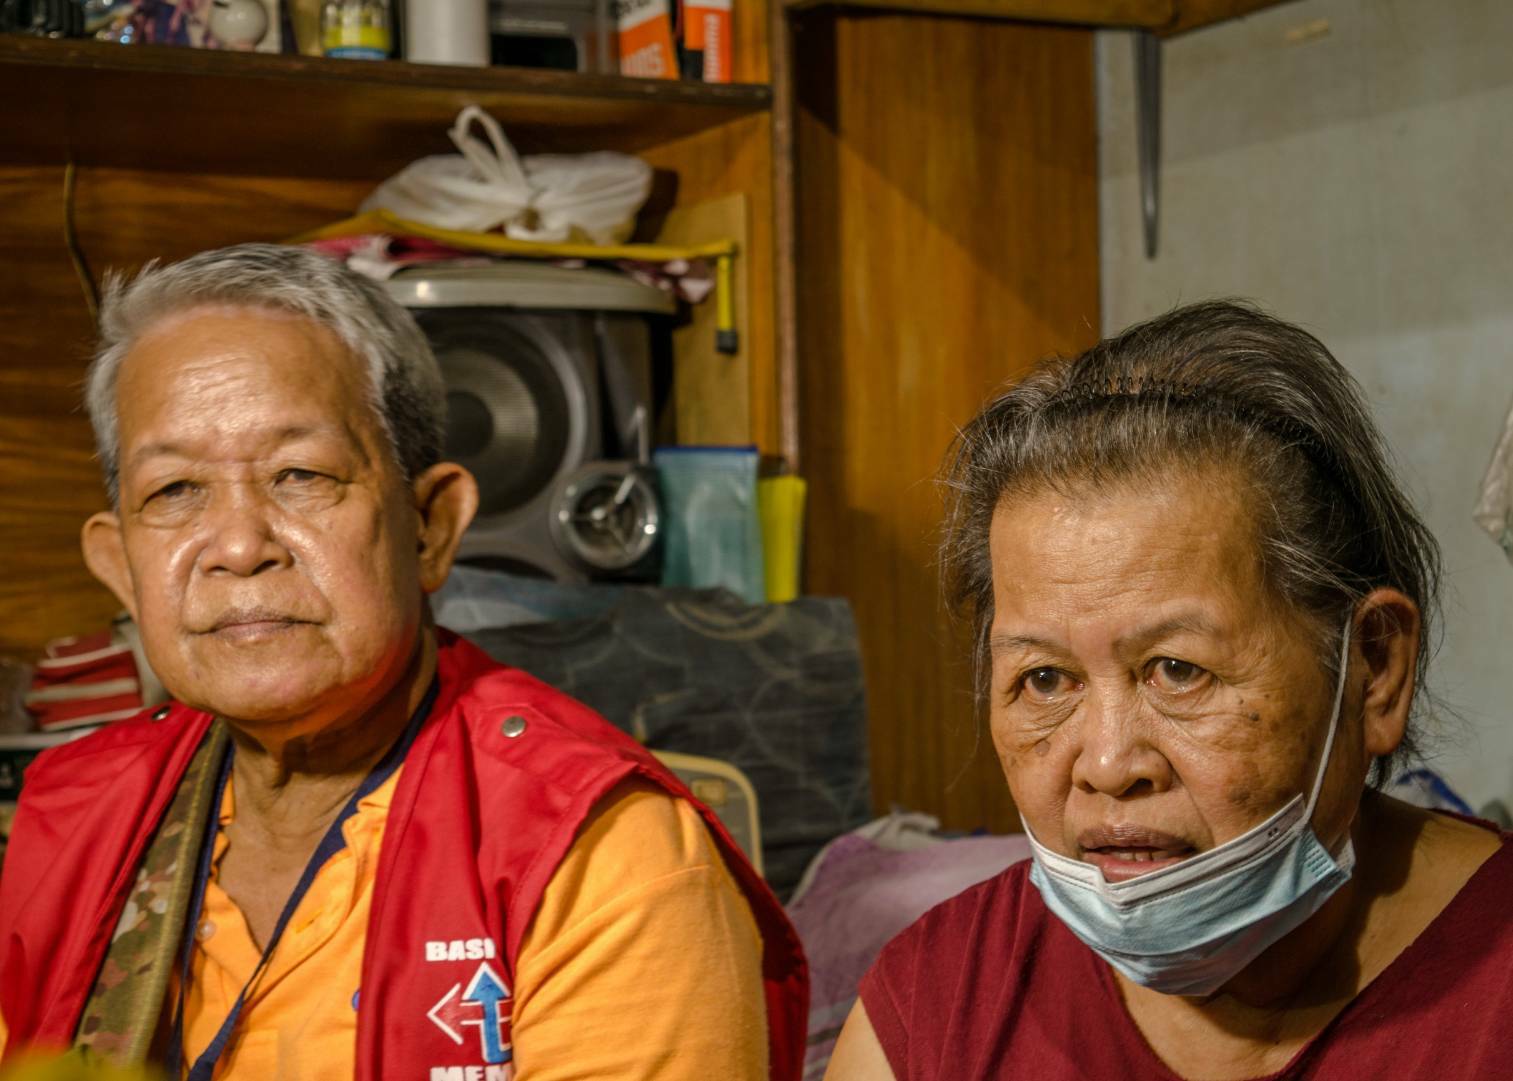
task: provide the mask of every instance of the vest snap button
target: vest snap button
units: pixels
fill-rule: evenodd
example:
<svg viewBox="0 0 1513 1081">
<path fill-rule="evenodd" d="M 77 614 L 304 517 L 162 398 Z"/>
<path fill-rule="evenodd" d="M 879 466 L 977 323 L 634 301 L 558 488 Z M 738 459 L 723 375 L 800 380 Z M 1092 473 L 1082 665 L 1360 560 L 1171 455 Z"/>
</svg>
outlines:
<svg viewBox="0 0 1513 1081">
<path fill-rule="evenodd" d="M 517 738 L 526 730 L 526 720 L 522 717 L 515 714 L 505 719 L 501 727 L 502 734 L 508 738 Z"/>
<path fill-rule="evenodd" d="M 161 721 L 165 719 L 170 715 L 171 709 L 168 705 L 164 705 L 155 710 L 151 715 L 151 720 L 156 721 Z"/>
</svg>

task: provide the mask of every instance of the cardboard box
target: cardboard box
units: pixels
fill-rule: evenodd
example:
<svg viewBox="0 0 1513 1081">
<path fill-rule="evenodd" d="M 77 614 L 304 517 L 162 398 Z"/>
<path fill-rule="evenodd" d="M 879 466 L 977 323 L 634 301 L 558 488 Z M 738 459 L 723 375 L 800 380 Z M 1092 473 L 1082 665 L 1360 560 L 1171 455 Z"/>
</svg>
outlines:
<svg viewBox="0 0 1513 1081">
<path fill-rule="evenodd" d="M 619 0 L 615 5 L 621 74 L 646 78 L 677 79 L 678 73 L 673 38 L 672 15 L 668 0 Z"/>
</svg>

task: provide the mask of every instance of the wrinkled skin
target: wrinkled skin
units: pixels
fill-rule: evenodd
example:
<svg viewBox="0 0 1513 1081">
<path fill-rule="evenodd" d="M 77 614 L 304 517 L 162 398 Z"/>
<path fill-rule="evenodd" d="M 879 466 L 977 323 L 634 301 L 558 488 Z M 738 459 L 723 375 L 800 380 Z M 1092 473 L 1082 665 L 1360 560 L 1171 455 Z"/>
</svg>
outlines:
<svg viewBox="0 0 1513 1081">
<path fill-rule="evenodd" d="M 1234 478 L 1220 475 L 1090 497 L 1056 495 L 1006 501 L 995 515 L 990 536 L 994 570 L 991 725 L 996 748 L 1018 807 L 1038 840 L 1059 853 L 1098 864 L 1112 881 L 1165 866 L 1242 834 L 1312 786 L 1323 752 L 1335 685 L 1320 663 L 1318 631 L 1276 599 L 1256 556 L 1255 533 Z M 1362 662 L 1351 667 L 1339 730 L 1314 821 L 1321 840 L 1334 848 L 1353 821 L 1372 757 L 1396 747 L 1402 727 L 1362 715 Z"/>
<path fill-rule="evenodd" d="M 298 316 L 252 308 L 199 307 L 160 321 L 133 345 L 119 372 L 120 496 L 117 511 L 93 517 L 83 532 L 87 560 L 138 621 L 152 666 L 178 700 L 238 722 L 239 728 L 289 740 L 340 726 L 366 714 L 414 663 L 420 647 L 424 594 L 441 586 L 477 498 L 473 481 L 460 467 L 441 464 L 409 483 L 400 473 L 370 401 L 365 369 L 329 330 Z"/>
</svg>

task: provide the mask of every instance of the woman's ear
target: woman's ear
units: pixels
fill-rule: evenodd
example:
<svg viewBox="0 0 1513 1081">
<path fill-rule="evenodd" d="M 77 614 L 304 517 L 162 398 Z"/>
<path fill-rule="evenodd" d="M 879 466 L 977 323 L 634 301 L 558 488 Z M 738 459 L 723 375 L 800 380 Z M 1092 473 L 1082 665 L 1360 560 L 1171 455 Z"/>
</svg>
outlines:
<svg viewBox="0 0 1513 1081">
<path fill-rule="evenodd" d="M 137 616 L 134 582 L 125 550 L 120 520 L 114 512 L 99 512 L 89 518 L 81 530 L 81 545 L 86 565 L 94 576 L 110 589 L 134 620 Z"/>
<path fill-rule="evenodd" d="M 444 584 L 454 561 L 461 538 L 476 513 L 479 500 L 477 484 L 473 476 L 459 464 L 443 462 L 428 469 L 413 481 L 413 493 L 420 520 L 419 539 L 420 583 L 427 594 L 433 593 Z"/>
<path fill-rule="evenodd" d="M 1368 594 L 1356 607 L 1353 632 L 1355 643 L 1354 651 L 1361 658 L 1366 673 L 1362 702 L 1364 751 L 1373 759 L 1392 754 L 1401 743 L 1407 726 L 1416 683 L 1421 614 L 1417 604 L 1399 590 L 1380 587 Z"/>
</svg>

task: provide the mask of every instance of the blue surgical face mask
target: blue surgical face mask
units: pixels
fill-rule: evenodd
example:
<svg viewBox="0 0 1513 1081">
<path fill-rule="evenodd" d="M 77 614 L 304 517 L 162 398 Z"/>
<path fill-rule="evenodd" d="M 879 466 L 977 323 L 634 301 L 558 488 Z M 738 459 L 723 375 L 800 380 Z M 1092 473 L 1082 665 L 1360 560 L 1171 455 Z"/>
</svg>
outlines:
<svg viewBox="0 0 1513 1081">
<path fill-rule="evenodd" d="M 1312 829 L 1311 819 L 1328 767 L 1341 710 L 1350 635 L 1348 622 L 1341 647 L 1340 672 L 1323 753 L 1309 795 L 1297 795 L 1273 816 L 1242 835 L 1167 868 L 1118 883 L 1107 883 L 1098 867 L 1052 852 L 1029 835 L 1034 860 L 1030 875 L 1048 907 L 1091 949 L 1134 982 L 1167 994 L 1199 996 L 1213 994 L 1271 946 L 1307 920 L 1351 877 L 1355 855 L 1347 834 L 1339 855 L 1332 855 Z"/>
</svg>

